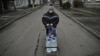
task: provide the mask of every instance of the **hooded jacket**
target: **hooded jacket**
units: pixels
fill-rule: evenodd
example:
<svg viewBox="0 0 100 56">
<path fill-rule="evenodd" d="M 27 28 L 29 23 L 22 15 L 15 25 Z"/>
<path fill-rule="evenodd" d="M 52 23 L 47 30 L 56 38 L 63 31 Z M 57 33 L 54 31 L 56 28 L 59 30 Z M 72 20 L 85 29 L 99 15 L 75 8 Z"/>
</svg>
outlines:
<svg viewBox="0 0 100 56">
<path fill-rule="evenodd" d="M 42 21 L 45 26 L 48 24 L 51 24 L 52 23 L 54 27 L 56 27 L 59 21 L 59 16 L 54 12 L 51 14 L 48 12 L 44 14 L 42 18 Z"/>
</svg>

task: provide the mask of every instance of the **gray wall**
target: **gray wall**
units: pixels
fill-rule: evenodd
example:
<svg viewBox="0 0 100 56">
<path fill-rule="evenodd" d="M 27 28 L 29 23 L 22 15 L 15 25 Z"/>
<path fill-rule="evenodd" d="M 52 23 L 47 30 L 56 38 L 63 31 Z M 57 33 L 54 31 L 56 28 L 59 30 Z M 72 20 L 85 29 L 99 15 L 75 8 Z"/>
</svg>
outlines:
<svg viewBox="0 0 100 56">
<path fill-rule="evenodd" d="M 95 0 L 89 0 L 91 1 L 85 0 L 84 0 L 87 4 L 88 2 L 91 3 L 95 3 Z"/>
<path fill-rule="evenodd" d="M 87 8 L 100 8 L 100 3 L 84 3 L 84 6 Z"/>
<path fill-rule="evenodd" d="M 92 0 L 88 1 L 89 0 L 84 0 L 84 7 L 91 8 L 100 8 L 100 2 L 96 2 L 96 0 Z"/>
<path fill-rule="evenodd" d="M 28 0 L 14 0 L 16 8 L 27 7 L 29 4 Z M 33 0 L 30 0 L 32 5 L 33 5 Z"/>
</svg>

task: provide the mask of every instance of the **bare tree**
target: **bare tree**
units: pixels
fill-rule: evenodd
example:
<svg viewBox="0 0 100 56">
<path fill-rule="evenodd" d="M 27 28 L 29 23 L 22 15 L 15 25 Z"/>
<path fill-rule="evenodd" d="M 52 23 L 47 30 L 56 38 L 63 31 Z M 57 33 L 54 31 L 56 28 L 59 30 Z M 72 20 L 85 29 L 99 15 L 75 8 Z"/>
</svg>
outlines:
<svg viewBox="0 0 100 56">
<path fill-rule="evenodd" d="M 51 1 L 54 5 L 55 1 L 55 0 L 51 0 Z"/>
<path fill-rule="evenodd" d="M 29 2 L 28 6 L 31 7 L 32 7 L 31 0 L 28 0 L 28 4 Z"/>
<path fill-rule="evenodd" d="M 35 5 L 35 0 L 32 0 L 33 4 L 34 7 Z"/>
<path fill-rule="evenodd" d="M 62 6 L 62 0 L 59 0 L 59 4 L 61 8 Z"/>
</svg>

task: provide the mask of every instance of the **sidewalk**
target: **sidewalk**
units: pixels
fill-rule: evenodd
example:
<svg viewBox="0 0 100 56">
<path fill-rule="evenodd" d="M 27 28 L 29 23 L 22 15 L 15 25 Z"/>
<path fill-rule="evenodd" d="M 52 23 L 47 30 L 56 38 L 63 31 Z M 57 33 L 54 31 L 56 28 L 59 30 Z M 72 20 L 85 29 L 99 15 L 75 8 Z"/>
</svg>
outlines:
<svg viewBox="0 0 100 56">
<path fill-rule="evenodd" d="M 17 9 L 16 11 L 7 13 L 5 14 L 0 15 L 0 29 L 2 29 L 10 24 L 15 21 L 33 12 L 42 7 L 38 6 L 34 8 L 21 9 Z"/>
<path fill-rule="evenodd" d="M 86 11 L 87 12 L 84 12 L 85 10 L 84 11 L 80 9 L 74 9 L 66 10 L 61 8 L 57 6 L 56 8 L 64 14 L 75 22 L 77 23 L 84 28 L 89 32 L 99 39 L 100 39 L 100 16 L 99 15 L 94 13 L 93 15 L 93 13 L 91 14 Z"/>
</svg>

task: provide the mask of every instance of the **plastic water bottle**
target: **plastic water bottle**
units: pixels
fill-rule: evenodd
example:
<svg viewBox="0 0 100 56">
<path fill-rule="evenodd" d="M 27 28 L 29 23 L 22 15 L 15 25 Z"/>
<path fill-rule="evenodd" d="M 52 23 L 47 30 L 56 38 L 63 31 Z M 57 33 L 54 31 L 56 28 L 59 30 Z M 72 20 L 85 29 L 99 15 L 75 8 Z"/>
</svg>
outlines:
<svg viewBox="0 0 100 56">
<path fill-rule="evenodd" d="M 52 47 L 52 52 L 56 52 L 57 50 L 57 41 L 56 37 L 53 37 L 52 40 L 52 45 L 53 49 Z"/>
<path fill-rule="evenodd" d="M 50 47 L 51 45 L 51 38 L 50 40 L 49 36 L 47 36 L 46 43 L 46 47 Z"/>
<path fill-rule="evenodd" d="M 47 48 L 50 47 L 51 47 L 51 41 L 50 36 L 47 36 L 46 43 L 46 51 L 47 53 L 51 53 L 52 52 L 52 48 Z"/>
<path fill-rule="evenodd" d="M 52 51 L 52 49 L 50 48 L 46 48 L 46 52 L 49 53 L 53 52 Z"/>
<path fill-rule="evenodd" d="M 52 40 L 52 47 L 57 47 L 57 41 L 56 37 L 53 37 Z"/>
</svg>

